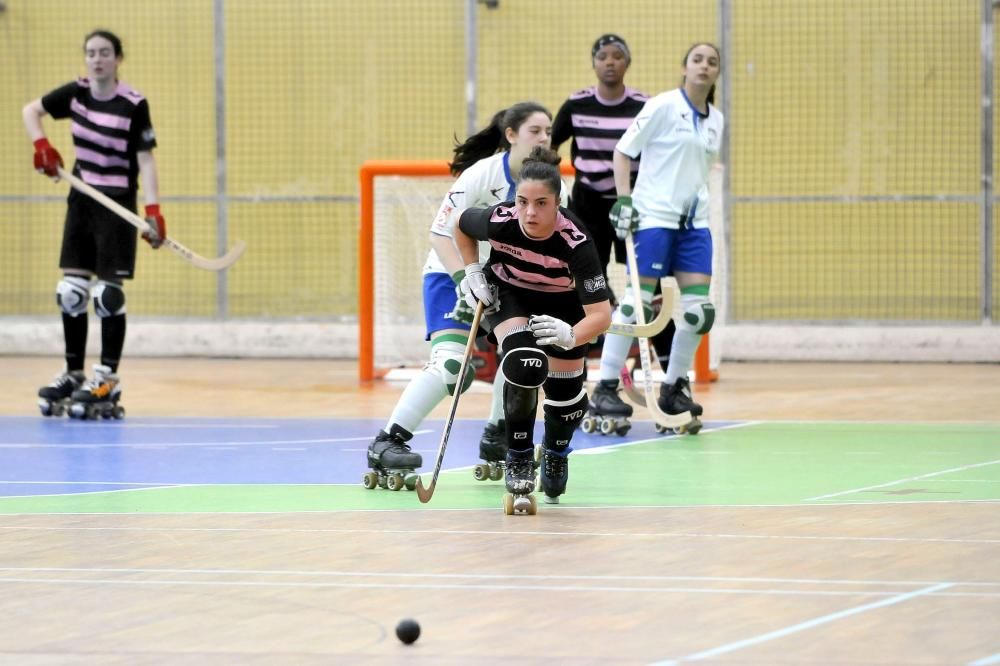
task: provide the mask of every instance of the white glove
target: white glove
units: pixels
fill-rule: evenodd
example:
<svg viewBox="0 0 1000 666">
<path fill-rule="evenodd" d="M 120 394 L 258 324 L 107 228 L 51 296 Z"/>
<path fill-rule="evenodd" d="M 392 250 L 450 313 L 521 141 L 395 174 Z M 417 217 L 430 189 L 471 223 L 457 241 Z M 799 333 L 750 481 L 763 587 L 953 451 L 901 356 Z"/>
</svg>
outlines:
<svg viewBox="0 0 1000 666">
<path fill-rule="evenodd" d="M 486 280 L 481 263 L 473 263 L 466 266 L 465 276 L 459 284 L 466 303 L 474 310 L 481 301 L 484 306 L 484 313 L 491 314 L 497 310 L 499 305 L 498 290 Z"/>
<path fill-rule="evenodd" d="M 529 318 L 528 325 L 530 330 L 537 340 L 539 345 L 552 345 L 565 350 L 573 349 L 576 345 L 575 334 L 571 325 L 564 321 L 549 315 L 533 315 Z"/>
</svg>

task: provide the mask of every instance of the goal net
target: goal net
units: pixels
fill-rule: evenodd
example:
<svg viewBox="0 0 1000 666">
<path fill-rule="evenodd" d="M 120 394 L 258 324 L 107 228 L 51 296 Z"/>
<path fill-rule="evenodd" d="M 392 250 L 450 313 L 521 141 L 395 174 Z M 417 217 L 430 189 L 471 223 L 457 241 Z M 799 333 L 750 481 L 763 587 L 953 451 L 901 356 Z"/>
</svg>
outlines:
<svg viewBox="0 0 1000 666">
<path fill-rule="evenodd" d="M 414 368 L 424 364 L 429 354 L 422 300 L 422 273 L 429 251 L 429 228 L 443 197 L 454 180 L 445 161 L 369 161 L 360 168 L 359 293 L 359 376 L 363 381 L 381 377 L 394 368 Z M 712 201 L 710 212 L 715 250 L 711 296 L 717 310 L 716 330 L 724 323 L 726 263 L 720 166 L 713 174 Z M 694 365 L 697 381 L 711 381 L 717 377 L 722 351 L 716 338 L 705 336 Z M 624 266 L 613 262 L 608 268 L 610 285 L 616 294 L 624 294 L 626 286 Z M 572 169 L 564 165 L 564 180 L 571 181 Z M 675 315 L 679 313 L 679 298 L 675 297 Z"/>
</svg>

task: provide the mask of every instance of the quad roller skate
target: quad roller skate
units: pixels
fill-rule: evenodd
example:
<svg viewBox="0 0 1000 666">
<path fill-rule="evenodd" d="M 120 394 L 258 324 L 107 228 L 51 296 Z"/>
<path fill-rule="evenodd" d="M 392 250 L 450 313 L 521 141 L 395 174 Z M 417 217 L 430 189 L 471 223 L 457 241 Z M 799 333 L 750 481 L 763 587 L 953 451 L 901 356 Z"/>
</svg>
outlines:
<svg viewBox="0 0 1000 666">
<path fill-rule="evenodd" d="M 550 504 L 558 504 L 560 495 L 565 493 L 568 477 L 568 456 L 573 448 L 567 447 L 560 449 L 543 447 L 541 453 L 540 468 L 540 485 L 543 492 L 543 502 Z"/>
<path fill-rule="evenodd" d="M 504 469 L 507 450 L 505 421 L 501 419 L 496 425 L 489 423 L 485 426 L 480 443 L 479 457 L 486 462 L 475 465 L 473 470 L 475 479 L 479 481 L 492 480 L 498 480 L 504 477 Z"/>
<path fill-rule="evenodd" d="M 398 435 L 380 431 L 369 447 L 367 453 L 368 464 L 371 471 L 365 473 L 362 480 L 364 487 L 371 490 L 377 487 L 394 491 L 400 490 L 404 487 L 411 491 L 415 489 L 420 476 L 414 471 L 422 465 L 422 457 L 417 453 L 412 452 L 409 445 Z"/>
<path fill-rule="evenodd" d="M 111 367 L 104 365 L 94 365 L 94 377 L 84 383 L 72 393 L 69 414 L 70 418 L 85 420 L 93 420 L 98 418 L 119 420 L 125 417 L 125 408 L 119 404 L 122 392 L 118 375 L 111 371 Z"/>
<path fill-rule="evenodd" d="M 57 376 L 49 385 L 42 387 L 38 390 L 38 405 L 42 416 L 48 417 L 52 416 L 59 417 L 66 413 L 70 406 L 72 394 L 87 380 L 82 370 L 75 370 L 65 372 Z"/>
<path fill-rule="evenodd" d="M 535 515 L 537 511 L 537 505 L 535 497 L 531 494 L 535 489 L 535 472 L 536 468 L 533 449 L 521 451 L 508 450 L 506 457 L 505 476 L 505 481 L 507 492 L 503 497 L 504 515 L 512 515 L 516 513 L 524 513 L 530 515 Z"/>
<path fill-rule="evenodd" d="M 587 434 L 597 431 L 604 435 L 616 434 L 620 436 L 626 435 L 632 426 L 629 420 L 633 413 L 633 407 L 623 401 L 618 393 L 617 380 L 601 380 L 595 387 L 589 400 L 588 411 L 581 423 L 581 430 Z"/>
<path fill-rule="evenodd" d="M 693 401 L 689 381 L 686 377 L 681 377 L 672 385 L 663 383 L 660 388 L 660 395 L 657 403 L 661 410 L 668 414 L 678 414 L 685 411 L 690 411 L 692 419 L 689 423 L 672 431 L 677 434 L 688 434 L 695 435 L 700 431 L 703 425 L 699 417 L 704 412 L 701 405 Z M 663 433 L 668 430 L 656 423 L 656 432 Z"/>
</svg>

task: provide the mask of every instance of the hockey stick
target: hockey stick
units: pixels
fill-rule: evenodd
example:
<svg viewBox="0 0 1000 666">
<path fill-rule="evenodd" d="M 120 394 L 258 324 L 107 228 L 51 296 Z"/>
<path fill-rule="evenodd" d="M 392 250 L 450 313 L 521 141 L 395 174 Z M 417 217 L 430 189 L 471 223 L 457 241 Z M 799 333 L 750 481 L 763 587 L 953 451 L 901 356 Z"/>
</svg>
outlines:
<svg viewBox="0 0 1000 666">
<path fill-rule="evenodd" d="M 85 194 L 115 213 L 126 222 L 132 225 L 142 232 L 149 231 L 150 227 L 146 220 L 128 209 L 76 176 L 60 167 L 58 171 L 60 177 L 68 181 L 73 188 Z M 168 237 L 163 239 L 164 244 L 191 264 L 205 270 L 218 271 L 228 268 L 245 252 L 246 244 L 242 241 L 237 241 L 225 255 L 215 258 L 207 258 L 197 254 L 183 245 Z"/>
<path fill-rule="evenodd" d="M 420 478 L 417 479 L 415 490 L 421 503 L 428 503 L 434 492 L 443 461 L 446 448 L 455 417 L 460 396 L 463 392 L 462 387 L 476 341 L 476 335 L 483 312 L 484 307 L 482 302 L 479 302 L 476 309 L 460 370 L 458 375 L 459 380 L 456 384 L 449 415 L 439 445 L 435 467 L 429 487 L 425 488 Z"/>
<path fill-rule="evenodd" d="M 652 322 L 645 324 L 630 324 L 613 322 L 606 331 L 610 333 L 634 337 L 654 337 L 665 329 L 673 313 L 665 308 L 661 308 Z M 669 288 L 661 279 L 661 292 L 666 293 Z"/>
<path fill-rule="evenodd" d="M 692 414 L 688 411 L 673 415 L 665 413 L 659 406 L 655 398 L 651 370 L 652 362 L 649 341 L 646 337 L 639 337 L 639 356 L 643 374 L 644 392 L 646 405 L 655 422 L 667 429 L 671 430 L 685 426 L 693 420 Z M 645 313 L 641 298 L 640 281 L 633 237 L 630 233 L 626 239 L 626 251 L 631 282 L 636 305 L 635 309 L 638 325 L 645 325 Z M 672 313 L 673 309 L 672 305 L 673 295 L 672 290 L 664 290 L 661 313 L 665 311 Z"/>
</svg>

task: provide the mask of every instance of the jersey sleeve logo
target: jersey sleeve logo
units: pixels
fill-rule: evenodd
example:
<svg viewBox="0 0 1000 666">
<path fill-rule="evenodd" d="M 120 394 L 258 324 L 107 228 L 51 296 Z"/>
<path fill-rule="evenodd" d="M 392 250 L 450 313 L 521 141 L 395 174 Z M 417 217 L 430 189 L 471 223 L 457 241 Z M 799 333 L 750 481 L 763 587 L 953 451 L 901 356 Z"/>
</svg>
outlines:
<svg viewBox="0 0 1000 666">
<path fill-rule="evenodd" d="M 589 293 L 594 293 L 607 288 L 606 278 L 602 275 L 600 275 L 595 277 L 586 279 L 584 281 L 584 290 Z"/>
</svg>

